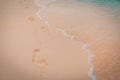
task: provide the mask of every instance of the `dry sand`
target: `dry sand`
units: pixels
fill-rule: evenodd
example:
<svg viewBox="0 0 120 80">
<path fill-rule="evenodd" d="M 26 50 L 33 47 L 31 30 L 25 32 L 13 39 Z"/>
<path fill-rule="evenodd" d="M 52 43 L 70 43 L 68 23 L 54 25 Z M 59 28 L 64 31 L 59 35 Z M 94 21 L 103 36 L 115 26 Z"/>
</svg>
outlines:
<svg viewBox="0 0 120 80">
<path fill-rule="evenodd" d="M 0 34 L 1 38 L 0 47 L 0 80 L 43 80 L 81 80 L 91 80 L 88 74 L 90 67 L 88 64 L 88 55 L 86 51 L 82 47 L 79 43 L 79 40 L 89 45 L 91 50 L 95 55 L 93 63 L 95 67 L 95 74 L 98 80 L 120 80 L 119 74 L 120 68 L 119 56 L 120 50 L 119 51 L 120 46 L 118 33 L 119 27 L 115 24 L 108 17 L 102 16 L 103 14 L 101 10 L 97 9 L 92 6 L 87 6 L 82 4 L 79 6 L 77 5 L 71 8 L 71 7 L 68 3 L 67 7 L 66 4 L 62 4 L 57 3 L 50 6 L 41 14 L 47 16 L 43 19 L 47 20 L 54 28 L 48 28 L 35 14 L 39 9 L 34 3 L 33 1 L 27 0 L 10 0 L 12 1 L 5 0 L 1 0 L 0 3 Z M 71 40 L 72 39 L 66 38 L 61 32 L 54 30 L 57 28 L 63 29 L 70 34 L 75 36 L 75 39 Z"/>
</svg>

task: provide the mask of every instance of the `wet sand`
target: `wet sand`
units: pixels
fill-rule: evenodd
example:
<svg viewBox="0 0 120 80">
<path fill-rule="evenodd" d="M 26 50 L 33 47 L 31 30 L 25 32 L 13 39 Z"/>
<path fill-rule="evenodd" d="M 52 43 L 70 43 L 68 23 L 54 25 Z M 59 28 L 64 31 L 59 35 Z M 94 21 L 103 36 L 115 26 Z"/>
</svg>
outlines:
<svg viewBox="0 0 120 80">
<path fill-rule="evenodd" d="M 0 34 L 1 38 L 0 47 L 0 61 L 1 65 L 0 66 L 0 80 L 37 80 L 67 80 L 65 79 L 72 80 L 92 80 L 88 75 L 90 69 L 90 65 L 88 63 L 88 53 L 84 50 L 82 44 L 81 46 L 79 42 L 81 41 L 87 44 L 95 56 L 92 63 L 94 64 L 95 68 L 95 75 L 97 78 L 97 80 L 120 80 L 119 73 L 120 65 L 119 60 L 120 46 L 119 41 L 120 39 L 118 34 L 119 32 L 119 26 L 113 23 L 112 20 L 107 17 L 103 16 L 101 9 L 97 9 L 92 6 L 82 4 L 74 6 L 74 7 L 69 4 L 63 3 L 65 4 L 57 3 L 48 6 L 48 8 L 43 11 L 42 16 L 46 16 L 42 22 L 35 14 L 39 9 L 39 7 L 35 5 L 34 1 L 24 0 L 11 0 L 13 1 L 2 0 L 0 3 L 1 17 L 0 22 Z M 64 36 L 62 32 L 55 30 L 59 28 L 65 30 L 68 34 L 73 35 L 75 39 L 71 39 Z M 43 21 L 46 20 L 51 24 L 53 28 L 49 28 Z"/>
<path fill-rule="evenodd" d="M 60 4 L 59 3 L 57 4 L 52 5 L 42 14 L 46 14 L 47 16 L 47 20 L 56 27 L 59 28 L 63 29 L 70 34 L 75 36 L 76 40 L 81 41 L 89 45 L 91 50 L 95 55 L 93 63 L 94 63 L 95 69 L 95 75 L 96 75 L 98 80 L 118 80 L 120 79 L 119 74 L 120 65 L 119 61 L 119 57 L 120 49 L 119 51 L 120 46 L 119 39 L 120 41 L 119 33 L 120 27 L 119 29 L 119 24 L 116 24 L 113 19 L 113 18 L 110 17 L 105 15 L 106 14 L 111 14 L 103 9 L 99 8 L 89 5 L 84 4 L 71 6 L 71 4 L 64 4 L 66 3 Z"/>
</svg>

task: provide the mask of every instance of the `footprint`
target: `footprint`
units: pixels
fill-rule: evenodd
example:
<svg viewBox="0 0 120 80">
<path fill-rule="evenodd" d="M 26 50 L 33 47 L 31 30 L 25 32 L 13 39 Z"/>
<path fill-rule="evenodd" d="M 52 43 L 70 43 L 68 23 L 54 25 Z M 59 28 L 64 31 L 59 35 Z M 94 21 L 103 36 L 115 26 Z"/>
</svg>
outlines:
<svg viewBox="0 0 120 80">
<path fill-rule="evenodd" d="M 42 26 L 42 27 L 39 28 L 44 29 L 46 28 Z"/>
<path fill-rule="evenodd" d="M 32 61 L 34 65 L 41 69 L 45 69 L 46 68 L 48 64 L 46 59 L 44 58 L 42 58 L 41 54 L 39 49 L 35 49 L 33 52 L 33 54 Z"/>
<path fill-rule="evenodd" d="M 32 16 L 31 15 L 28 19 L 28 20 L 33 21 L 36 19 Z"/>
</svg>

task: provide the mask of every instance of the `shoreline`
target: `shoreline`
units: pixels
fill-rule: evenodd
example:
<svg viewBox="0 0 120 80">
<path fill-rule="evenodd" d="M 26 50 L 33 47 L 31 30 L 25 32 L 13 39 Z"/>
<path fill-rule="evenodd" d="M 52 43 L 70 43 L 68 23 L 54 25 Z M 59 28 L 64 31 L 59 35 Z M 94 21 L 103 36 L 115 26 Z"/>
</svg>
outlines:
<svg viewBox="0 0 120 80">
<path fill-rule="evenodd" d="M 0 59 L 1 65 L 0 69 L 2 73 L 0 73 L 2 77 L 0 77 L 1 80 L 5 80 L 9 79 L 14 80 L 40 80 L 38 79 L 48 80 L 52 79 L 53 80 L 63 79 L 66 78 L 70 80 L 72 79 L 79 80 L 79 79 L 86 80 L 109 80 L 116 79 L 116 80 L 120 79 L 119 74 L 119 54 L 119 49 L 120 45 L 119 42 L 120 38 L 119 38 L 117 33 L 119 33 L 117 26 L 112 23 L 111 19 L 101 15 L 105 12 L 100 9 L 94 8 L 93 6 L 87 5 L 82 4 L 78 6 L 77 5 L 71 6 L 71 4 L 63 3 L 65 4 L 58 3 L 50 5 L 43 11 L 39 17 L 43 16 L 44 19 L 48 21 L 45 22 L 40 20 L 35 14 L 39 9 L 39 7 L 35 5 L 34 1 L 22 0 L 18 0 L 6 1 L 2 0 L 0 4 L 2 5 L 0 7 L 2 15 L 1 14 L 2 19 L 0 20 L 1 24 L 0 31 L 2 39 L 1 43 L 1 55 Z M 93 63 L 95 68 L 95 72 L 93 76 Z M 88 52 L 88 47 L 92 52 L 92 54 Z M 88 75 L 89 69 L 92 75 Z M 53 28 L 50 28 L 52 24 Z M 86 47 L 86 44 L 90 45 Z M 96 75 L 97 79 L 94 79 Z M 94 58 L 92 55 L 95 55 Z M 82 43 L 78 41 L 84 42 Z"/>
<path fill-rule="evenodd" d="M 90 68 L 88 72 L 88 76 L 92 79 L 90 80 L 97 80 L 95 75 L 94 74 L 94 65 L 92 63 L 93 54 L 92 53 L 90 49 L 89 51 L 88 45 L 84 44 L 83 42 L 79 41 L 80 43 L 80 45 L 82 45 L 84 50 L 87 52 L 88 56 L 88 63 Z M 70 39 L 73 40 L 74 40 L 74 36 L 73 36 L 69 34 L 63 30 L 58 28 L 54 29 L 56 28 L 52 27 L 52 25 L 50 25 L 48 21 L 45 20 L 45 23 L 48 28 L 51 28 L 56 30 L 57 31 L 62 32 L 65 37 Z M 38 17 L 39 17 L 41 21 L 44 21 L 43 17 L 41 15 L 42 11 L 46 10 L 45 9 L 45 5 L 41 5 L 43 4 L 39 5 L 35 0 L 35 4 L 42 9 L 40 10 L 36 13 Z M 52 2 L 51 1 L 51 3 L 52 3 Z"/>
</svg>

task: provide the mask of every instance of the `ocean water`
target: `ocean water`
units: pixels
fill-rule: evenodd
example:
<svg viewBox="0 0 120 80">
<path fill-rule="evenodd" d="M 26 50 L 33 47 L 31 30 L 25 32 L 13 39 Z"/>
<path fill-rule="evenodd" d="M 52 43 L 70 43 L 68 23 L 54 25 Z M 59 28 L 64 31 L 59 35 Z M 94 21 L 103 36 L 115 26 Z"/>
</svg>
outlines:
<svg viewBox="0 0 120 80">
<path fill-rule="evenodd" d="M 118 22 L 119 20 L 120 22 L 120 0 L 71 0 L 72 1 L 78 3 L 83 3 L 96 6 L 97 7 L 107 9 L 105 10 L 113 12 L 106 15 L 107 16 L 111 15 L 110 16 L 112 15 L 114 18 L 118 19 L 119 18 Z M 67 0 L 69 1 L 71 1 L 69 0 Z"/>
<path fill-rule="evenodd" d="M 110 9 L 115 12 L 115 14 L 119 15 L 118 14 L 120 15 L 120 0 L 73 0 L 77 2 L 78 2 L 82 3 L 80 2 L 85 3 L 97 6 L 98 7 L 107 8 L 105 9 Z"/>
<path fill-rule="evenodd" d="M 96 6 L 105 8 L 110 9 L 115 12 L 117 12 L 115 13 L 120 15 L 120 0 L 76 0 L 76 3 L 77 2 L 81 2 L 88 3 L 92 5 L 95 5 Z M 74 0 L 74 1 L 75 1 L 75 0 Z"/>
<path fill-rule="evenodd" d="M 39 0 L 37 1 L 39 4 L 50 5 L 55 2 L 59 2 L 66 3 L 68 2 L 69 5 L 70 1 L 72 3 L 76 3 L 77 4 L 82 3 L 95 6 L 99 8 L 102 8 L 106 10 L 107 13 L 108 11 L 108 13 L 104 15 L 114 18 L 112 19 L 115 19 L 116 22 L 120 23 L 120 0 Z"/>
<path fill-rule="evenodd" d="M 89 3 L 101 6 L 105 6 L 112 7 L 120 8 L 120 0 L 75 0 L 73 1 L 82 2 Z"/>
</svg>

